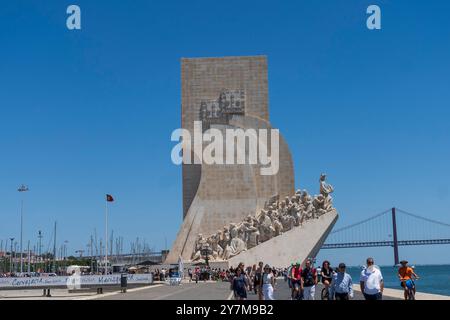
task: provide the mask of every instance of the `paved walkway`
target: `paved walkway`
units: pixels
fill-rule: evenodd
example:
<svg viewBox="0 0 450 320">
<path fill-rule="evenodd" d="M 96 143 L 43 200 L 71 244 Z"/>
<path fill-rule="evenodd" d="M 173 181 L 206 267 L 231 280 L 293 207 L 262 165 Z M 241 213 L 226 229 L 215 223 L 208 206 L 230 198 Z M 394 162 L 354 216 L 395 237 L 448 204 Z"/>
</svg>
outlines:
<svg viewBox="0 0 450 320">
<path fill-rule="evenodd" d="M 169 286 L 165 284 L 161 284 L 154 286 L 139 288 L 130 290 L 125 294 L 117 294 L 115 293 L 92 297 L 86 299 L 115 300 L 200 300 L 219 300 L 234 299 L 228 282 L 200 282 L 197 284 L 193 282 L 191 283 L 184 283 L 180 286 Z M 290 300 L 290 290 L 286 282 L 280 278 L 277 282 L 274 294 L 275 300 Z M 320 294 L 323 287 L 320 283 L 317 287 L 315 296 L 316 300 L 320 300 Z M 355 291 L 354 300 L 364 300 L 363 296 L 359 291 Z M 258 296 L 249 291 L 248 300 L 257 300 Z M 383 300 L 395 300 L 395 297 L 384 296 Z"/>
<path fill-rule="evenodd" d="M 291 291 L 288 286 L 284 279 L 278 278 L 277 283 L 275 287 L 274 296 L 275 300 L 291 300 Z M 315 292 L 315 300 L 321 300 L 321 292 L 323 288 L 323 284 L 317 284 Z M 354 290 L 354 296 L 353 300 L 365 300 L 361 292 Z M 250 293 L 247 300 L 256 300 L 259 298 L 254 293 Z M 396 300 L 397 298 L 390 297 L 385 295 L 382 300 Z"/>
<path fill-rule="evenodd" d="M 52 289 L 52 298 L 42 297 L 42 290 L 0 291 L 0 300 L 5 299 L 38 300 L 133 300 L 221 300 L 234 299 L 228 282 L 215 282 L 209 281 L 207 282 L 192 283 L 186 282 L 179 286 L 170 286 L 165 283 L 156 283 L 150 286 L 141 287 L 130 289 L 125 294 L 121 293 L 117 290 L 111 291 L 107 291 L 103 294 L 99 295 L 94 292 L 88 292 L 70 293 L 65 289 Z M 290 290 L 283 278 L 278 278 L 274 294 L 275 300 L 290 300 Z M 393 289 L 385 289 L 384 300 L 389 300 L 402 299 L 402 291 Z M 425 300 L 450 299 L 450 297 L 420 293 L 416 293 L 417 300 Z M 362 300 L 364 299 L 356 284 L 354 300 Z M 320 300 L 320 293 L 323 287 L 319 284 L 316 289 L 316 300 Z M 252 291 L 248 295 L 248 300 L 256 300 L 259 298 Z"/>
<path fill-rule="evenodd" d="M 170 286 L 166 284 L 157 284 L 153 286 L 138 288 L 130 290 L 125 294 L 105 294 L 101 296 L 91 297 L 100 300 L 227 300 L 230 296 L 230 284 L 225 282 L 200 282 L 197 284 L 194 282 L 186 282 L 179 286 Z"/>
</svg>

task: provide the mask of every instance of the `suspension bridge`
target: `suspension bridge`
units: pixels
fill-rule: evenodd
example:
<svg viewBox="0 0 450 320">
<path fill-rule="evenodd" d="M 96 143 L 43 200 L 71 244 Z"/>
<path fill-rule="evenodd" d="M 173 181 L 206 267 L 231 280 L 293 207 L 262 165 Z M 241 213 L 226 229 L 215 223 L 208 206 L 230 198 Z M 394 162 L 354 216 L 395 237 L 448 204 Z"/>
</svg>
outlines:
<svg viewBox="0 0 450 320">
<path fill-rule="evenodd" d="M 450 224 L 438 221 L 405 211 L 398 208 L 391 208 L 361 221 L 332 231 L 325 242 L 321 249 L 361 248 L 362 247 L 392 247 L 394 252 L 394 262 L 396 266 L 399 262 L 399 254 L 398 250 L 399 246 L 434 245 L 450 244 Z"/>
</svg>

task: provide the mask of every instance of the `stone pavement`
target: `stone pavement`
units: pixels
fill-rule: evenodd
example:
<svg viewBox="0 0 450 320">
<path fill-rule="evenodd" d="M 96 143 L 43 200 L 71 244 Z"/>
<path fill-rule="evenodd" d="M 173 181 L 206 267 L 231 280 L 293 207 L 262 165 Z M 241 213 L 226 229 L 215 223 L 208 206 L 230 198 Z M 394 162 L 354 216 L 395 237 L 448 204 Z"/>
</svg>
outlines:
<svg viewBox="0 0 450 320">
<path fill-rule="evenodd" d="M 92 297 L 92 298 L 102 300 L 227 300 L 230 296 L 230 284 L 226 282 L 215 282 L 209 281 L 200 283 L 190 282 L 192 283 L 186 282 L 179 286 L 170 286 L 166 284 L 158 284 L 151 286 L 128 290 L 127 294 L 105 294 L 101 296 Z"/>
<path fill-rule="evenodd" d="M 186 281 L 180 286 L 170 286 L 165 283 L 158 282 L 153 285 L 129 289 L 125 294 L 119 292 L 119 290 L 108 290 L 103 294 L 99 295 L 94 292 L 80 292 L 70 293 L 65 289 L 51 289 L 52 297 L 42 297 L 42 290 L 34 290 L 0 291 L 0 301 L 4 299 L 36 300 L 123 300 L 221 300 L 234 299 L 228 282 L 215 282 L 211 281 L 195 283 Z M 283 278 L 278 278 L 274 294 L 275 300 L 290 300 L 290 290 Z M 382 300 L 395 300 L 402 299 L 402 290 L 386 289 Z M 417 293 L 416 298 L 419 300 L 427 300 L 450 299 L 448 296 L 441 296 L 422 293 Z M 355 296 L 353 300 L 362 300 L 364 299 L 356 284 Z M 316 289 L 316 300 L 320 300 L 320 293 L 323 285 L 319 284 Z M 257 300 L 257 296 L 251 292 L 248 295 L 248 300 Z"/>
<path fill-rule="evenodd" d="M 290 300 L 291 296 L 291 292 L 286 282 L 282 278 L 278 278 L 275 288 L 274 295 L 275 300 Z M 318 284 L 316 287 L 315 296 L 315 300 L 321 300 L 321 292 L 323 288 L 323 284 Z M 354 296 L 353 300 L 364 300 L 364 297 L 360 291 L 354 291 Z M 251 292 L 248 296 L 248 300 L 257 300 L 258 296 Z M 383 300 L 396 300 L 396 298 L 389 297 L 384 295 Z"/>
<path fill-rule="evenodd" d="M 186 282 L 179 286 L 170 286 L 163 284 L 129 290 L 126 294 L 107 294 L 100 296 L 96 296 L 84 299 L 117 300 L 219 300 L 234 299 L 230 290 L 230 284 L 227 282 L 217 282 L 207 281 L 209 282 L 190 283 Z M 282 278 L 278 278 L 274 296 L 276 300 L 290 300 L 290 290 L 286 282 Z M 316 300 L 320 300 L 320 294 L 323 287 L 320 283 L 316 289 Z M 363 296 L 360 291 L 355 291 L 354 300 L 364 300 Z M 256 300 L 259 298 L 252 291 L 248 295 L 248 300 Z M 398 299 L 392 297 L 384 296 L 383 300 L 389 300 Z"/>
</svg>

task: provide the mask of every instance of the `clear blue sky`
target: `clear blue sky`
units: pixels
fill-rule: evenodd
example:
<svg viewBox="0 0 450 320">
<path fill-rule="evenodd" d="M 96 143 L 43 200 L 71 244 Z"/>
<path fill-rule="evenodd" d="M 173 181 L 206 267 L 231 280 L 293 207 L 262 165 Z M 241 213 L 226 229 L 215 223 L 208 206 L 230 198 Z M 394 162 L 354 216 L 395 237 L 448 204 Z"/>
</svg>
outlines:
<svg viewBox="0 0 450 320">
<path fill-rule="evenodd" d="M 25 238 L 36 242 L 38 229 L 43 230 L 46 249 L 54 220 L 58 220 L 59 241 L 68 240 L 70 252 L 85 247 L 94 228 L 103 236 L 104 195 L 109 192 L 118 200 L 111 206 L 110 227 L 128 243 L 136 237 L 144 238 L 156 249 L 163 249 L 166 237 L 169 246 L 175 237 L 182 220 L 181 169 L 170 162 L 171 132 L 180 126 L 180 57 L 267 54 L 269 63 L 270 118 L 287 139 L 293 154 L 297 186 L 317 193 L 319 173 L 326 171 L 335 189 L 335 204 L 341 215 L 338 226 L 343 226 L 394 206 L 450 223 L 450 25 L 448 21 L 449 1 L 312 1 L 123 1 L 51 0 L 43 2 L 15 0 L 0 2 L 0 239 L 19 235 L 19 195 L 16 189 L 22 182 L 29 185 L 25 209 Z M 450 246 L 400 248 L 402 255 L 416 263 L 450 263 Z M 327 258 L 359 265 L 370 252 L 381 265 L 393 262 L 391 249 L 326 251 Z M 382 8 L 382 31 L 369 31 L 366 27 L 366 7 L 376 3 Z M 71 4 L 80 5 L 82 12 L 82 31 L 69 31 L 66 27 L 66 7 Z"/>
</svg>

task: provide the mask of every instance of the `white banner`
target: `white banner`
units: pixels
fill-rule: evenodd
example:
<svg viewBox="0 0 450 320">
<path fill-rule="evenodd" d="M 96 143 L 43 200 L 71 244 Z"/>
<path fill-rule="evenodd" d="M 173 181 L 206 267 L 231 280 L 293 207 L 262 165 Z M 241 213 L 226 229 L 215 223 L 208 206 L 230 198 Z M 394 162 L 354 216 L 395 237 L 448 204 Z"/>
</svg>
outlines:
<svg viewBox="0 0 450 320">
<path fill-rule="evenodd" d="M 76 288 L 82 285 L 90 286 L 113 285 L 120 285 L 121 274 L 114 274 L 112 275 L 100 275 L 78 276 L 80 275 L 64 276 L 28 277 L 14 278 L 4 277 L 6 278 L 0 278 L 0 290 L 5 289 L 40 287 L 45 288 L 66 286 L 69 288 Z M 153 279 L 152 274 L 127 274 L 127 284 L 149 284 L 153 283 Z"/>
</svg>

